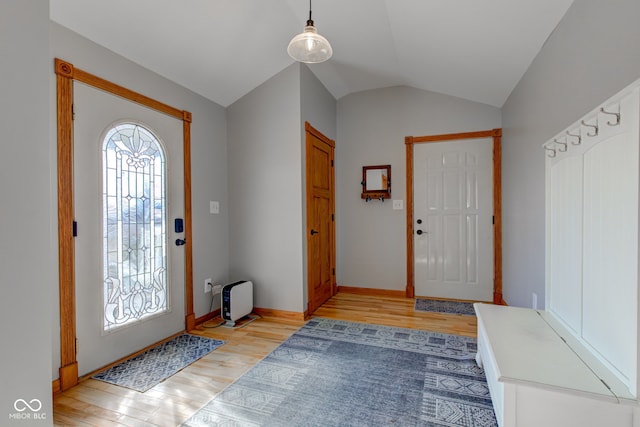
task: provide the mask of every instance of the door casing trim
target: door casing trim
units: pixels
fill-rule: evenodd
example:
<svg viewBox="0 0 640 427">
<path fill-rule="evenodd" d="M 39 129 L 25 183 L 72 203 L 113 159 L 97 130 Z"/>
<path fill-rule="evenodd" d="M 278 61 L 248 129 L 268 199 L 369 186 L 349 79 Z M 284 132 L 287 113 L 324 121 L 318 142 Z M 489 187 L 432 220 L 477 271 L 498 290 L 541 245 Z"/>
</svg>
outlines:
<svg viewBox="0 0 640 427">
<path fill-rule="evenodd" d="M 501 188 L 501 146 L 502 128 L 497 128 L 491 130 L 423 136 L 405 136 L 406 158 L 406 195 L 407 199 L 406 214 L 406 229 L 407 279 L 405 295 L 409 298 L 415 298 L 415 281 L 413 237 L 414 233 L 413 220 L 414 216 L 413 169 L 413 144 L 487 138 L 493 138 L 493 204 L 494 226 L 494 283 L 493 300 L 494 304 L 504 304 L 502 292 L 502 243 Z"/>
<path fill-rule="evenodd" d="M 72 63 L 56 58 L 54 64 L 56 79 L 57 145 L 58 215 L 59 297 L 60 311 L 60 356 L 59 381 L 62 392 L 78 384 L 78 367 L 76 349 L 75 271 L 73 225 L 74 216 L 73 206 L 73 82 L 77 81 L 160 112 L 183 122 L 184 191 L 185 275 L 185 330 L 192 330 L 195 326 L 195 316 L 193 306 L 193 262 L 191 195 L 191 154 L 190 145 L 192 116 L 190 112 L 178 109 L 74 67 Z"/>
</svg>

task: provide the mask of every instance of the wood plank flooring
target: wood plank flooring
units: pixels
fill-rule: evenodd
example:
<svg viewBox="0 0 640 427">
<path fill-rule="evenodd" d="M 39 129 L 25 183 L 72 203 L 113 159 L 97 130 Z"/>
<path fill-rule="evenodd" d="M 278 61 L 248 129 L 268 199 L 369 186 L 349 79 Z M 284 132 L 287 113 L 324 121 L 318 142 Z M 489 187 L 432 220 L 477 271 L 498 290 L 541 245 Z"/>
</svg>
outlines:
<svg viewBox="0 0 640 427">
<path fill-rule="evenodd" d="M 85 380 L 75 387 L 54 397 L 53 421 L 55 426 L 162 426 L 173 427 L 181 424 L 227 386 L 256 364 L 305 323 L 300 321 L 264 317 L 241 328 L 206 328 L 216 321 L 207 322 L 191 333 L 223 340 L 227 343 L 145 393 L 138 392 L 91 379 Z M 343 293 L 339 293 L 324 304 L 314 313 L 314 317 L 320 317 L 391 326 L 426 330 L 475 337 L 477 324 L 475 316 L 452 315 L 418 312 L 413 311 L 414 300 L 406 298 L 371 296 Z"/>
</svg>

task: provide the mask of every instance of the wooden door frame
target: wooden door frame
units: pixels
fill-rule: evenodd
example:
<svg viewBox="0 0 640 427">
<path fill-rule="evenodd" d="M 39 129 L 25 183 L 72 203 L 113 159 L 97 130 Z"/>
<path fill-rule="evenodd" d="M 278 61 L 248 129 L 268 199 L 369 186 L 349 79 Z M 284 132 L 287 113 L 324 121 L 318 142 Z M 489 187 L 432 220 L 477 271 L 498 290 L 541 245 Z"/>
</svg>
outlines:
<svg viewBox="0 0 640 427">
<path fill-rule="evenodd" d="M 330 248 L 331 252 L 331 289 L 331 296 L 335 295 L 337 291 L 336 276 L 335 277 L 336 255 L 335 208 L 335 169 L 333 168 L 335 151 L 335 141 L 331 140 L 305 121 L 305 171 L 306 193 L 306 220 L 307 264 L 307 309 L 305 314 L 305 318 L 311 314 L 310 309 L 310 304 L 312 289 L 310 264 L 309 257 L 309 246 L 311 243 L 310 238 L 309 219 L 311 214 L 312 190 L 310 146 L 310 141 L 309 134 L 311 134 L 331 147 L 332 152 L 331 161 L 332 168 L 330 188 L 331 200 L 331 204 L 330 208 L 332 217 L 331 226 Z"/>
<path fill-rule="evenodd" d="M 193 308 L 193 264 L 191 193 L 191 112 L 180 110 L 74 67 L 71 63 L 55 58 L 54 70 L 56 75 L 57 141 L 58 218 L 59 293 L 60 305 L 60 350 L 61 358 L 59 372 L 60 390 L 65 391 L 78 383 L 78 369 L 76 349 L 75 271 L 73 225 L 74 216 L 73 179 L 73 82 L 78 81 L 100 90 L 139 104 L 182 121 L 183 125 L 184 189 L 185 277 L 185 330 L 192 330 L 195 326 L 195 316 Z"/>
<path fill-rule="evenodd" d="M 501 144 L 502 128 L 497 128 L 491 130 L 472 132 L 445 134 L 415 137 L 411 136 L 405 137 L 406 155 L 406 195 L 407 199 L 406 218 L 407 276 L 406 294 L 407 298 L 415 298 L 414 243 L 413 210 L 414 206 L 413 181 L 413 163 L 414 159 L 413 152 L 414 144 L 485 138 L 493 138 L 493 204 L 494 226 L 494 283 L 493 300 L 494 304 L 504 304 L 502 293 L 502 228 L 501 205 Z"/>
</svg>

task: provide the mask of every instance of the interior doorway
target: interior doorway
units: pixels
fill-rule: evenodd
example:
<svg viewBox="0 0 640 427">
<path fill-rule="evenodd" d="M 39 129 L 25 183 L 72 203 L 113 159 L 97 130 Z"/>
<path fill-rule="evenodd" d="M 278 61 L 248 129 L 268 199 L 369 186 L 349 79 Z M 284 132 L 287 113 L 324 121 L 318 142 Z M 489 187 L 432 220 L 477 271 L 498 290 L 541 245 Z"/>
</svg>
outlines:
<svg viewBox="0 0 640 427">
<path fill-rule="evenodd" d="M 493 202 L 492 213 L 493 241 L 493 287 L 492 298 L 493 302 L 499 304 L 503 303 L 502 292 L 501 207 L 501 129 L 494 129 L 485 131 L 415 137 L 409 136 L 405 138 L 406 153 L 407 217 L 406 221 L 407 255 L 407 278 L 406 295 L 411 298 L 416 296 L 416 236 L 420 231 L 420 236 L 424 234 L 424 229 L 417 227 L 423 224 L 417 224 L 417 219 L 424 220 L 415 216 L 415 177 L 414 164 L 415 160 L 414 145 L 421 144 L 439 142 L 466 141 L 473 140 L 482 141 L 488 138 L 491 140 L 492 160 L 492 180 Z M 475 297 L 470 293 L 470 299 L 485 299 Z M 457 295 L 457 299 L 465 299 Z"/>
<path fill-rule="evenodd" d="M 335 264 L 335 189 L 334 160 L 335 142 L 324 135 L 309 124 L 305 122 L 306 156 L 306 190 L 307 276 L 308 300 L 307 313 L 311 314 L 321 305 L 336 293 Z"/>
<path fill-rule="evenodd" d="M 414 273 L 416 296 L 464 300 L 493 301 L 493 221 L 492 142 L 491 138 L 458 141 L 449 141 L 416 145 L 414 149 L 414 218 L 416 231 L 414 235 Z"/>
</svg>

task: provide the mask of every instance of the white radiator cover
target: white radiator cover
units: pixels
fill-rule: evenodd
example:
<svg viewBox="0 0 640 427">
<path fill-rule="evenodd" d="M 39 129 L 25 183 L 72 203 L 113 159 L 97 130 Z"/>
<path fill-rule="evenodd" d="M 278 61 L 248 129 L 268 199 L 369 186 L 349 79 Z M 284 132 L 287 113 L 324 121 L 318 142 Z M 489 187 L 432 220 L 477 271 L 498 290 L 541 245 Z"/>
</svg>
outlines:
<svg viewBox="0 0 640 427">
<path fill-rule="evenodd" d="M 221 306 L 222 318 L 230 322 L 234 322 L 239 319 L 250 314 L 253 309 L 253 283 L 250 281 L 238 281 L 224 286 L 221 295 Z"/>
</svg>

